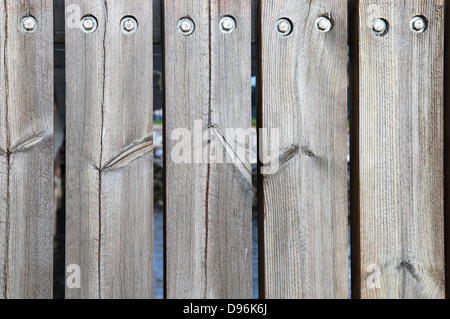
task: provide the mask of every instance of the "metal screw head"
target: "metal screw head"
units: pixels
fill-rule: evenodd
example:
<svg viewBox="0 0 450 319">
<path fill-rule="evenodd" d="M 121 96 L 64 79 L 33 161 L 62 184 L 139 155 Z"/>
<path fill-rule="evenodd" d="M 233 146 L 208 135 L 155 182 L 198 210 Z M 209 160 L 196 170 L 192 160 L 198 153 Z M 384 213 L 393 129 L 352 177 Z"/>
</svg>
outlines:
<svg viewBox="0 0 450 319">
<path fill-rule="evenodd" d="M 138 27 L 138 23 L 137 20 L 133 17 L 124 17 L 121 21 L 120 25 L 122 30 L 125 34 L 130 34 L 135 33 Z"/>
<path fill-rule="evenodd" d="M 278 26 L 278 31 L 282 33 L 284 33 L 288 32 L 289 28 L 290 28 L 289 23 L 285 22 L 287 21 L 282 21 Z"/>
<path fill-rule="evenodd" d="M 96 18 L 92 16 L 86 16 L 82 18 L 81 22 L 81 26 L 82 30 L 86 33 L 92 33 L 96 31 L 97 30 L 98 24 Z"/>
<path fill-rule="evenodd" d="M 35 18 L 31 16 L 28 16 L 23 18 L 20 24 L 20 28 L 22 31 L 23 32 L 28 34 L 29 33 L 33 33 L 36 31 L 37 27 L 37 22 Z"/>
<path fill-rule="evenodd" d="M 226 16 L 221 19 L 219 24 L 220 24 L 221 31 L 224 33 L 229 33 L 233 32 L 236 28 L 236 23 L 235 19 L 229 16 Z"/>
<path fill-rule="evenodd" d="M 178 25 L 178 29 L 181 35 L 187 36 L 193 33 L 195 29 L 195 25 L 193 21 L 189 18 L 183 18 L 179 20 Z"/>
<path fill-rule="evenodd" d="M 419 16 L 415 16 L 411 21 L 411 25 L 410 23 L 411 29 L 412 31 L 416 33 L 422 33 L 426 30 L 427 26 L 427 22 L 424 17 Z"/>
<path fill-rule="evenodd" d="M 132 22 L 134 21 L 128 20 L 124 23 L 124 29 L 128 31 L 131 31 L 135 29 L 135 24 Z"/>
<path fill-rule="evenodd" d="M 328 32 L 332 29 L 333 25 L 331 21 L 331 20 L 326 17 L 321 17 L 316 20 L 316 26 L 319 32 L 324 32 L 324 33 Z"/>
<path fill-rule="evenodd" d="M 284 36 L 285 36 L 289 35 L 292 31 L 292 24 L 289 20 L 285 18 L 282 18 L 277 21 L 276 26 L 278 33 Z"/>
<path fill-rule="evenodd" d="M 183 22 L 180 27 L 183 32 L 189 32 L 191 29 L 191 23 L 190 23 L 187 21 L 183 21 Z"/>
<path fill-rule="evenodd" d="M 92 20 L 90 19 L 85 19 L 87 20 L 83 21 L 83 27 L 87 30 L 91 30 L 94 26 L 94 24 Z"/>
<path fill-rule="evenodd" d="M 374 20 L 372 25 L 372 29 L 373 33 L 379 36 L 381 36 L 387 33 L 388 25 L 387 27 L 387 22 L 383 19 L 379 18 Z"/>
</svg>

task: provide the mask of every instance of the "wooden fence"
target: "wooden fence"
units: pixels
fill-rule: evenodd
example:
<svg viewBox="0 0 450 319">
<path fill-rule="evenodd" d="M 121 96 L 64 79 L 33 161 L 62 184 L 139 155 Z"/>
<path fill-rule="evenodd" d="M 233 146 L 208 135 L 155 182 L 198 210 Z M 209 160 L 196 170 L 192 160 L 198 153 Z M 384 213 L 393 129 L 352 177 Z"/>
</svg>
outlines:
<svg viewBox="0 0 450 319">
<path fill-rule="evenodd" d="M 252 173 L 247 149 L 227 132 L 228 127 L 245 131 L 251 127 L 251 48 L 255 45 L 258 64 L 258 143 L 259 289 L 261 298 L 349 298 L 349 233 L 351 229 L 351 298 L 444 298 L 446 294 L 446 269 L 450 191 L 449 100 L 444 90 L 448 52 L 447 1 L 325 0 L 162 0 L 65 0 L 66 17 L 53 14 L 53 6 L 62 6 L 59 0 L 0 1 L 0 298 L 52 298 L 53 275 L 53 154 L 54 42 L 66 42 L 66 234 L 67 298 L 153 298 L 153 43 L 163 43 L 164 94 L 165 294 L 167 298 L 252 298 Z M 184 131 L 192 135 L 183 147 L 181 155 L 179 135 Z M 348 183 L 348 136 L 350 131 L 350 197 Z M 351 119 L 347 122 L 347 106 L 350 99 Z M 210 160 L 221 155 L 226 163 Z"/>
</svg>

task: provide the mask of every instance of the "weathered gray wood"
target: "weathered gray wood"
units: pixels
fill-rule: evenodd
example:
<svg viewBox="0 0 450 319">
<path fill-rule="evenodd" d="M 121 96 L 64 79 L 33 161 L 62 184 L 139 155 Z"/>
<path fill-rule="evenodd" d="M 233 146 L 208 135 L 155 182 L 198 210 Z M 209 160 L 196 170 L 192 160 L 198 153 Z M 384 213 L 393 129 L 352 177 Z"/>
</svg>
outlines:
<svg viewBox="0 0 450 319">
<path fill-rule="evenodd" d="M 249 131 L 251 126 L 251 0 L 229 0 L 227 1 L 211 1 L 211 88 L 210 125 L 213 129 L 210 138 L 219 143 L 223 151 L 223 158 L 226 162 L 233 160 L 237 163 L 229 164 L 213 163 L 209 166 L 208 221 L 207 256 L 208 298 L 252 298 L 252 172 L 250 163 L 251 135 L 241 136 L 238 130 Z M 219 27 L 220 19 L 226 15 L 232 16 L 236 21 L 236 30 L 230 34 L 224 34 Z M 236 129 L 236 135 L 232 135 L 228 129 Z M 233 156 L 237 153 L 237 158 L 233 158 L 229 155 Z M 210 150 L 212 157 L 215 150 Z"/>
<path fill-rule="evenodd" d="M 54 0 L 55 23 L 54 38 L 54 43 L 65 43 L 65 13 L 64 15 L 65 0 Z M 161 43 L 161 0 L 152 0 L 153 6 L 153 39 L 154 43 Z"/>
<path fill-rule="evenodd" d="M 55 22 L 55 26 L 54 39 L 55 43 L 65 43 L 64 17 L 64 13 L 62 9 L 64 6 L 64 0 L 54 0 Z M 162 0 L 153 0 L 153 43 L 158 44 L 162 43 L 162 23 L 161 19 L 162 13 Z M 255 41 L 256 35 L 256 15 L 255 16 L 252 11 L 252 43 L 256 42 Z M 256 9 L 258 0 L 252 0 L 252 9 L 255 10 Z"/>
<path fill-rule="evenodd" d="M 0 3 L 0 162 L 0 298 L 52 298 L 53 254 L 52 256 L 53 214 L 53 29 L 52 0 L 31 0 L 23 1 L 7 0 Z M 22 18 L 29 15 L 35 17 L 38 24 L 36 32 L 32 34 L 24 34 L 19 27 Z"/>
<path fill-rule="evenodd" d="M 101 1 L 67 0 L 65 5 L 76 4 L 81 5 L 82 15 L 93 15 L 97 18 L 99 26 L 97 31 L 86 35 L 80 28 L 66 29 L 67 73 L 67 182 L 66 265 L 75 264 L 81 266 L 81 289 L 66 288 L 66 297 L 71 298 L 151 298 L 153 294 L 153 237 L 152 90 L 152 7 L 149 1 Z M 121 31 L 120 22 L 123 17 L 131 15 L 138 20 L 138 30 L 132 34 L 125 34 Z"/>
<path fill-rule="evenodd" d="M 207 145 L 207 140 L 216 141 L 220 146 L 220 152 L 225 160 L 229 160 L 231 154 L 240 152 L 242 145 L 236 146 L 233 137 L 226 134 L 226 128 L 240 128 L 245 130 L 251 126 L 251 53 L 250 48 L 251 26 L 251 1 L 228 0 L 224 1 L 164 1 L 165 49 L 165 101 L 166 225 L 166 294 L 168 298 L 250 298 L 252 293 L 251 255 L 251 171 L 247 153 L 241 157 L 242 164 L 208 163 L 205 159 L 208 153 L 215 154 L 211 145 Z M 184 150 L 192 152 L 189 163 L 175 163 L 174 158 L 180 138 L 176 133 L 179 128 L 191 130 L 193 145 L 189 136 Z M 177 32 L 179 18 L 190 16 L 195 23 L 194 34 L 184 37 Z M 219 20 L 226 15 L 234 17 L 238 26 L 232 34 L 224 34 L 219 28 Z M 194 151 L 204 152 L 200 158 L 195 155 Z"/>
<path fill-rule="evenodd" d="M 279 157 L 279 169 L 273 163 L 262 163 L 262 174 L 260 187 L 262 199 L 262 231 L 260 264 L 262 263 L 260 296 L 267 298 L 348 298 L 348 265 L 347 242 L 348 237 L 347 178 L 347 123 L 346 119 L 347 111 L 347 0 L 289 1 L 265 1 L 260 2 L 261 23 L 260 56 L 261 93 L 259 127 L 266 129 L 267 137 L 260 131 L 259 144 L 264 154 Z M 293 21 L 293 32 L 286 37 L 277 32 L 276 21 L 284 17 Z M 334 27 L 329 33 L 320 33 L 316 28 L 315 20 L 324 15 L 333 21 Z M 279 129 L 279 140 L 276 139 L 275 129 Z"/>
<path fill-rule="evenodd" d="M 367 298 L 441 298 L 445 297 L 444 280 L 443 176 L 443 89 L 444 9 L 446 0 L 396 2 L 359 0 L 359 38 L 351 43 L 359 46 L 359 61 L 358 80 L 359 104 L 358 126 L 354 128 L 359 150 L 353 160 L 358 161 L 358 170 L 353 172 L 359 175 L 359 184 L 353 191 L 358 193 L 359 201 L 353 214 L 358 214 L 360 223 L 359 267 L 361 272 L 359 281 L 360 291 L 356 291 L 356 297 Z M 410 28 L 410 20 L 417 15 L 424 15 L 429 22 L 428 29 L 422 34 L 414 34 Z M 374 18 L 385 18 L 389 24 L 389 32 L 383 37 L 375 36 L 370 29 Z"/>
<path fill-rule="evenodd" d="M 172 140 L 172 132 L 179 128 L 184 128 L 192 132 L 195 120 L 200 121 L 200 129 L 202 133 L 208 126 L 209 100 L 209 76 L 210 72 L 209 57 L 209 1 L 198 1 L 194 3 L 189 1 L 165 1 L 163 22 L 165 31 L 164 47 L 165 95 L 165 112 L 164 116 L 166 193 L 165 220 L 166 225 L 165 274 L 165 295 L 169 298 L 206 298 L 205 253 L 206 222 L 205 218 L 206 206 L 206 189 L 207 165 L 190 163 L 182 164 L 173 163 L 171 151 L 177 142 Z M 176 29 L 179 18 L 189 16 L 195 21 L 195 32 L 187 37 L 181 36 Z M 186 146 L 191 147 L 190 140 Z"/>
<path fill-rule="evenodd" d="M 444 227 L 445 234 L 450 234 L 450 91 L 444 89 L 444 178 L 445 176 L 444 185 Z M 449 299 L 450 295 L 450 236 L 444 236 L 445 240 L 445 268 L 446 298 Z M 444 83 L 450 83 L 450 55 L 445 53 L 444 60 L 445 71 L 444 74 Z M 450 23 L 445 23 L 445 41 L 444 39 L 445 47 L 444 52 L 450 52 Z M 450 7 L 447 0 L 445 7 L 445 16 L 448 17 L 450 13 Z"/>
</svg>

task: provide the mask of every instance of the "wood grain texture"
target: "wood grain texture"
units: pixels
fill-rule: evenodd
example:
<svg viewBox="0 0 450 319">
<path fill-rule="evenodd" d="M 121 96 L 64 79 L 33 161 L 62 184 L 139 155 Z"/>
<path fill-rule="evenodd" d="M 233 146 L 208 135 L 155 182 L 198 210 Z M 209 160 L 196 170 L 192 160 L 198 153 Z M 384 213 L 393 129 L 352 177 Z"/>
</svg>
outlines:
<svg viewBox="0 0 450 319">
<path fill-rule="evenodd" d="M 444 52 L 444 116 L 444 178 L 445 176 L 444 185 L 444 228 L 445 234 L 450 234 L 450 90 L 446 89 L 450 80 L 450 54 L 447 53 L 450 52 L 450 23 L 445 23 L 445 38 L 444 43 L 445 47 Z M 445 235 L 445 268 L 446 298 L 450 299 L 450 275 L 450 236 Z M 450 7 L 446 1 L 445 10 L 445 16 L 449 18 L 450 12 Z"/>
<path fill-rule="evenodd" d="M 262 265 L 262 283 L 260 295 L 266 298 L 348 298 L 348 265 L 347 242 L 348 237 L 347 178 L 347 85 L 347 1 L 324 0 L 268 1 L 260 2 L 260 77 L 261 92 L 259 126 L 267 130 L 267 136 L 259 135 L 260 154 L 266 154 L 273 150 L 272 156 L 278 156 L 280 168 L 273 170 L 269 169 L 274 163 L 264 163 L 260 187 L 262 199 L 262 246 L 260 261 Z M 286 37 L 277 33 L 276 22 L 281 18 L 289 18 L 293 24 L 293 32 Z M 329 33 L 319 33 L 314 22 L 321 16 L 327 16 L 333 21 L 334 27 Z M 279 147 L 275 148 L 274 140 L 276 136 L 272 129 L 279 129 Z"/>
<path fill-rule="evenodd" d="M 204 159 L 214 153 L 214 147 L 207 141 L 215 141 L 221 146 L 217 150 L 227 162 L 232 154 L 237 153 L 241 146 L 235 144 L 235 137 L 225 134 L 227 128 L 251 128 L 251 52 L 250 48 L 251 28 L 251 1 L 228 0 L 224 1 L 164 1 L 165 55 L 165 107 L 166 219 L 166 297 L 171 298 L 250 298 L 252 293 L 251 255 L 251 173 L 247 153 L 241 158 L 242 164 L 210 163 Z M 180 128 L 191 131 L 193 144 L 188 140 L 186 146 L 192 153 L 187 163 L 178 163 L 173 157 L 181 138 L 178 134 Z M 178 33 L 177 26 L 179 19 L 188 16 L 195 22 L 195 32 L 189 36 L 183 36 Z M 228 14 L 236 20 L 237 28 L 232 34 L 224 34 L 219 28 L 219 20 Z"/>
<path fill-rule="evenodd" d="M 162 31 L 162 4 L 163 0 L 149 0 L 153 2 L 153 44 L 161 44 L 163 36 Z M 55 16 L 55 22 L 54 39 L 55 43 L 65 43 L 64 15 L 59 15 L 59 14 Z M 256 40 L 256 15 L 255 16 L 252 11 L 252 36 L 251 40 L 254 44 Z M 64 6 L 64 0 L 54 0 L 54 11 L 59 12 L 60 8 Z M 252 9 L 256 9 L 257 3 L 260 0 L 252 0 Z"/>
<path fill-rule="evenodd" d="M 151 298 L 153 294 L 153 166 L 152 111 L 152 10 L 151 1 L 101 1 L 67 0 L 65 5 L 76 4 L 81 7 L 82 15 L 94 15 L 98 21 L 98 30 L 91 34 L 84 33 L 80 28 L 66 29 L 67 79 L 67 178 L 66 265 L 76 264 L 81 267 L 81 289 L 66 289 L 66 298 Z M 138 22 L 138 30 L 132 34 L 124 34 L 119 26 L 123 16 L 134 16 Z"/>
<path fill-rule="evenodd" d="M 251 0 L 229 0 L 227 1 L 211 1 L 211 89 L 210 125 L 213 129 L 210 138 L 221 144 L 224 161 L 237 161 L 232 164 L 212 163 L 209 167 L 208 212 L 207 265 L 207 277 L 208 298 L 252 298 L 252 171 L 250 162 L 251 134 L 247 134 L 247 142 L 244 136 L 239 136 L 238 130 L 245 131 L 251 129 Z M 220 18 L 227 15 L 233 17 L 236 22 L 236 30 L 229 34 L 224 34 L 219 27 Z M 230 133 L 229 129 L 236 129 L 236 135 Z M 210 150 L 213 157 L 215 150 Z"/>
<path fill-rule="evenodd" d="M 52 247 L 53 225 L 53 44 L 53 29 L 52 0 L 37 0 L 17 1 L 7 0 L 0 3 L 0 176 L 0 298 L 52 298 L 53 251 Z M 31 15 L 37 20 L 38 26 L 34 34 L 24 34 L 19 27 L 22 18 Z"/>
<path fill-rule="evenodd" d="M 356 297 L 367 298 L 444 298 L 444 287 L 443 148 L 443 76 L 444 12 L 446 0 L 395 2 L 387 1 L 359 0 L 359 38 L 352 45 L 359 45 L 359 66 L 358 75 L 359 107 L 358 126 L 351 128 L 356 131 L 359 151 L 352 160 L 358 161 L 359 188 L 352 191 L 358 192 L 359 201 L 353 214 L 358 214 L 360 222 L 359 266 L 361 273 Z M 421 34 L 412 33 L 409 22 L 415 15 L 423 15 L 429 22 L 427 30 Z M 370 29 L 374 18 L 385 18 L 389 24 L 389 32 L 383 37 L 375 36 Z M 377 278 L 379 282 L 379 287 L 374 286 Z"/>
</svg>

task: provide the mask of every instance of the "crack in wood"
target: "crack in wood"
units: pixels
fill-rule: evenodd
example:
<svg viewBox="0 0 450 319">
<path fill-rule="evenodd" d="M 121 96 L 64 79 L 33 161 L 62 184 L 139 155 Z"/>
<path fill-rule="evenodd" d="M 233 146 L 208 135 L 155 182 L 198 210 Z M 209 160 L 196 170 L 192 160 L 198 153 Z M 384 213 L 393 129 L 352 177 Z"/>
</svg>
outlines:
<svg viewBox="0 0 450 319">
<path fill-rule="evenodd" d="M 211 165 L 209 162 L 207 165 L 206 179 L 205 198 L 205 253 L 204 251 L 205 259 L 204 271 L 205 275 L 204 299 L 207 299 L 208 277 L 208 247 L 209 225 L 209 191 L 210 185 Z M 208 110 L 207 118 L 208 122 L 208 128 L 211 128 L 212 124 L 212 94 L 211 90 L 212 84 L 212 67 L 211 69 L 212 61 L 212 34 L 211 17 L 212 13 L 211 0 L 208 0 L 208 20 L 209 26 L 208 41 L 209 50 L 208 48 L 209 58 L 209 71 L 209 87 Z"/>
<path fill-rule="evenodd" d="M 14 146 L 8 151 L 12 154 L 26 151 L 54 137 L 53 136 L 52 132 L 47 134 L 43 133 L 41 134 L 37 134 L 36 136 L 29 138 L 23 142 L 19 142 L 17 146 Z"/>
<path fill-rule="evenodd" d="M 418 282 L 422 281 L 420 276 L 417 272 L 413 262 L 410 260 L 402 260 L 399 264 L 397 268 L 397 269 L 409 272 L 414 279 Z"/>
<path fill-rule="evenodd" d="M 243 176 L 246 183 L 245 187 L 246 187 L 248 191 L 252 192 L 252 176 L 251 165 L 249 161 L 249 153 L 245 146 L 242 146 L 234 142 L 231 137 L 226 136 L 217 125 L 212 125 L 212 129 L 214 133 L 219 140 L 222 144 L 226 151 L 233 160 L 232 164 L 236 167 L 238 172 Z"/>
<path fill-rule="evenodd" d="M 101 207 L 102 185 L 102 173 L 103 147 L 104 123 L 105 109 L 106 77 L 106 41 L 108 18 L 108 8 L 107 1 L 105 0 L 104 4 L 105 8 L 105 22 L 103 38 L 103 66 L 102 89 L 101 114 L 101 130 L 100 145 L 99 168 L 98 176 L 99 181 L 98 198 L 98 222 L 99 226 L 98 231 L 98 281 L 99 299 L 103 298 L 102 297 L 101 292 L 101 256 L 102 234 L 102 212 Z"/>
<path fill-rule="evenodd" d="M 149 134 L 151 135 L 145 137 L 141 140 L 137 142 L 132 144 L 122 151 L 119 155 L 112 159 L 107 162 L 101 170 L 103 172 L 107 171 L 118 170 L 125 167 L 136 160 L 140 158 L 153 151 L 153 134 Z"/>
</svg>

